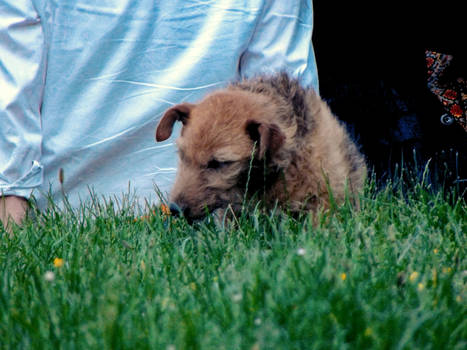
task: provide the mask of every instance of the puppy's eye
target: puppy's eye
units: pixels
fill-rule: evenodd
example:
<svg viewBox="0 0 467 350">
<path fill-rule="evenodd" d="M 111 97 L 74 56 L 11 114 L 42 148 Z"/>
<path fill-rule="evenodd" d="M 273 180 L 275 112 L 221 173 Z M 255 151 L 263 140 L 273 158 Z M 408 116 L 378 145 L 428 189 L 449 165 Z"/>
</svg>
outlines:
<svg viewBox="0 0 467 350">
<path fill-rule="evenodd" d="M 217 169 L 219 168 L 221 164 L 218 160 L 214 159 L 213 159 L 209 161 L 207 165 L 207 168 L 212 169 Z"/>
<path fill-rule="evenodd" d="M 232 161 L 219 161 L 215 159 L 211 159 L 207 164 L 207 168 L 210 169 L 219 169 L 223 167 L 232 163 Z"/>
</svg>

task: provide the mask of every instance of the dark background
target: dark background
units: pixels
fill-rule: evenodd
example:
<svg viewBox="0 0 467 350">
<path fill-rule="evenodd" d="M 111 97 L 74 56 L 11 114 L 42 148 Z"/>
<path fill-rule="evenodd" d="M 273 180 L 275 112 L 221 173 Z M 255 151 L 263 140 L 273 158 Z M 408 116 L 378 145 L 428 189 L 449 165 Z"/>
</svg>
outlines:
<svg viewBox="0 0 467 350">
<path fill-rule="evenodd" d="M 433 184 L 453 185 L 457 177 L 467 179 L 467 134 L 459 124 L 445 125 L 439 121 L 444 111 L 442 105 L 428 89 L 426 80 L 425 49 L 455 55 L 449 73 L 454 77 L 462 76 L 467 78 L 466 69 L 467 58 L 463 50 L 467 41 L 464 13 L 459 6 L 460 2 L 442 1 L 435 7 L 408 1 L 374 2 L 343 2 L 323 1 L 313 1 L 314 13 L 314 27 L 313 42 L 317 62 L 321 95 L 329 104 L 334 113 L 345 122 L 378 178 L 383 180 L 394 176 L 397 163 L 415 169 L 415 161 L 420 171 L 429 158 Z"/>
</svg>

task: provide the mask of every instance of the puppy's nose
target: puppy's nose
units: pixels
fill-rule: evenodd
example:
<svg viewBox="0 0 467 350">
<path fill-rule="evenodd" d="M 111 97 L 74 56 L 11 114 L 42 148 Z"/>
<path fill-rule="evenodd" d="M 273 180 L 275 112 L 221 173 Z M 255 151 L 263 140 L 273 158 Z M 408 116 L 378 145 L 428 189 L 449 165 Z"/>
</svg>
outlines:
<svg viewBox="0 0 467 350">
<path fill-rule="evenodd" d="M 169 208 L 171 213 L 171 215 L 176 217 L 184 215 L 182 216 L 188 217 L 190 213 L 190 208 L 182 205 L 178 205 L 177 203 L 173 202 L 169 204 Z"/>
<path fill-rule="evenodd" d="M 169 207 L 171 215 L 174 216 L 180 216 L 182 213 L 182 211 L 179 206 L 175 203 L 170 203 Z"/>
</svg>

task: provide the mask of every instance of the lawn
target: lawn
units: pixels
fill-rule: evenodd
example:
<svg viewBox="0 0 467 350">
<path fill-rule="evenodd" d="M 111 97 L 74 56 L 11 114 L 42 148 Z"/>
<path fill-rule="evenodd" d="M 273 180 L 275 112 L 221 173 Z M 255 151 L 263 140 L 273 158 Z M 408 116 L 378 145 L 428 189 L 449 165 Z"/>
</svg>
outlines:
<svg viewBox="0 0 467 350">
<path fill-rule="evenodd" d="M 158 209 L 148 211 L 141 217 L 130 203 L 118 205 L 110 201 L 82 208 L 78 213 L 53 207 L 31 219 L 11 237 L 0 230 L 0 349 L 47 348 L 80 349 L 360 349 L 465 349 L 467 345 L 467 264 L 466 257 L 467 205 L 449 191 L 436 191 L 421 183 L 408 186 L 392 183 L 379 190 L 372 181 L 360 198 L 361 209 L 356 211 L 349 203 L 320 216 L 316 226 L 310 216 L 292 217 L 284 214 L 264 213 L 253 207 L 224 228 L 209 220 L 189 226 L 184 220 L 167 216 Z"/>
</svg>

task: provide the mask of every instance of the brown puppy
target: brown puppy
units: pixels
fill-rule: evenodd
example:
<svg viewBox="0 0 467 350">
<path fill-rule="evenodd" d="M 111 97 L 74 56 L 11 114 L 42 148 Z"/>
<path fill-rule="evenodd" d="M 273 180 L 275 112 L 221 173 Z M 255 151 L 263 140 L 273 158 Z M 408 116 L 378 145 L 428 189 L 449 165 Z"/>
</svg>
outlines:
<svg viewBox="0 0 467 350">
<path fill-rule="evenodd" d="M 170 137 L 174 123 L 180 120 L 183 124 L 181 135 L 177 141 L 179 152 L 179 167 L 175 183 L 170 195 L 172 209 L 177 208 L 190 220 L 202 218 L 208 212 L 225 208 L 230 204 L 235 212 L 241 209 L 244 199 L 256 194 L 269 208 L 277 204 L 294 212 L 305 210 L 315 211 L 319 207 L 329 208 L 331 195 L 338 204 L 344 200 L 347 186 L 349 194 L 355 194 L 362 188 L 366 174 L 365 162 L 343 127 L 332 114 L 328 107 L 313 90 L 301 87 L 297 81 L 283 73 L 269 77 L 265 76 L 233 84 L 222 90 L 212 93 L 197 104 L 184 103 L 173 107 L 166 111 L 156 128 L 156 139 L 159 143 Z"/>
</svg>

